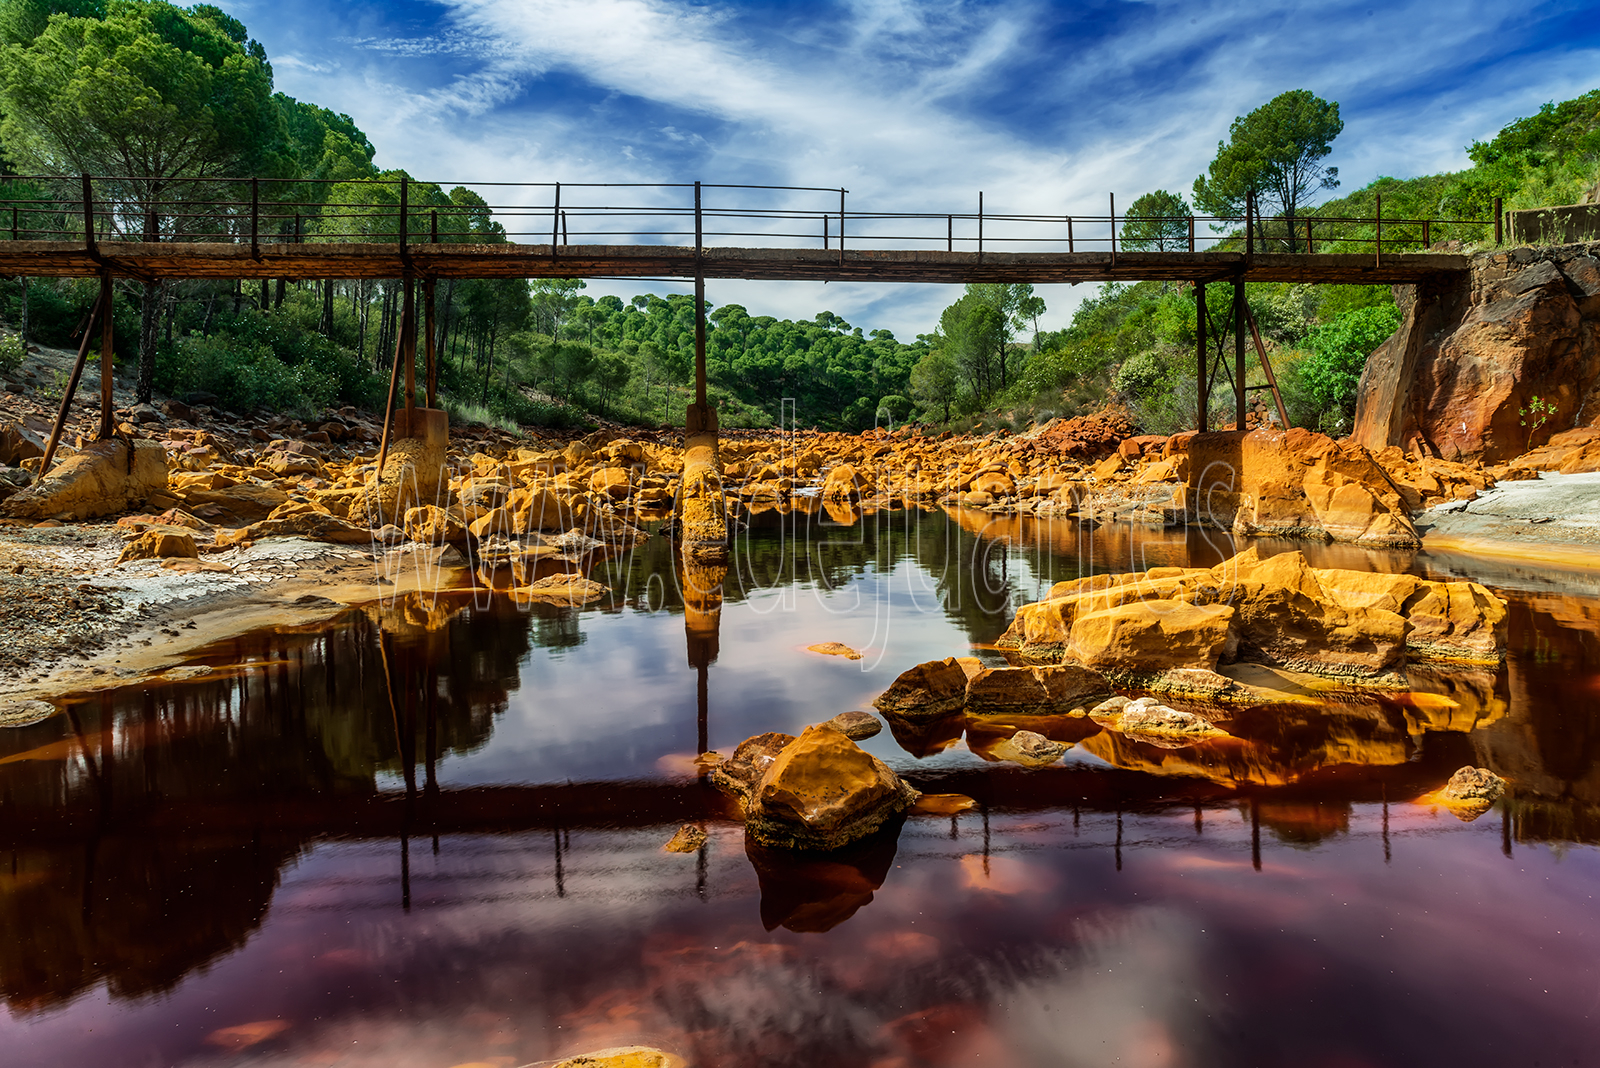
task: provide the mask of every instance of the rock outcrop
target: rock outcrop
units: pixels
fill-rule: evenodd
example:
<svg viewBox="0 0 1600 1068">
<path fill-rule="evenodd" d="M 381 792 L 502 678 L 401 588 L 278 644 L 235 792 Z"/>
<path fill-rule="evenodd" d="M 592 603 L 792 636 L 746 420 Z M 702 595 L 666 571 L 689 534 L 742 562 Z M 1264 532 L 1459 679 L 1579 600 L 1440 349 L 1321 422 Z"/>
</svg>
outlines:
<svg viewBox="0 0 1600 1068">
<path fill-rule="evenodd" d="M 1493 464 L 1508 461 L 1559 432 L 1600 422 L 1600 243 L 1488 252 L 1475 258 L 1467 279 L 1398 288 L 1397 294 L 1404 316 L 1399 330 L 1370 356 L 1360 383 L 1352 440 L 1375 452 L 1394 445 L 1414 454 Z M 1540 429 L 1527 427 L 1521 411 L 1536 397 L 1555 404 L 1556 412 Z"/>
<path fill-rule="evenodd" d="M 1055 584 L 1046 600 L 1023 606 L 997 644 L 1037 663 L 1076 663 L 1103 672 L 1109 679 L 1171 692 L 1190 692 L 1221 664 L 1248 662 L 1370 685 L 1393 684 L 1408 660 L 1496 665 L 1505 652 L 1506 603 L 1476 583 L 1430 581 L 1408 575 L 1311 568 L 1298 551 L 1262 559 L 1254 547 L 1211 569 L 1161 567 L 1142 573 L 1098 576 Z M 1212 697 L 1229 689 L 1219 681 Z"/>
<path fill-rule="evenodd" d="M 1237 536 L 1261 535 L 1327 541 L 1344 541 L 1374 547 L 1417 547 L 1421 541 L 1410 519 L 1404 493 L 1366 448 L 1299 428 L 1231 432 L 1182 433 L 1167 439 L 1162 453 L 1180 487 L 1173 504 L 1192 522 L 1230 529 Z"/>
<path fill-rule="evenodd" d="M 168 468 L 165 451 L 156 441 L 111 439 L 86 443 L 80 451 L 55 465 L 50 472 L 29 487 L 0 503 L 0 514 L 18 518 L 87 519 L 118 513 L 167 490 Z"/>
</svg>

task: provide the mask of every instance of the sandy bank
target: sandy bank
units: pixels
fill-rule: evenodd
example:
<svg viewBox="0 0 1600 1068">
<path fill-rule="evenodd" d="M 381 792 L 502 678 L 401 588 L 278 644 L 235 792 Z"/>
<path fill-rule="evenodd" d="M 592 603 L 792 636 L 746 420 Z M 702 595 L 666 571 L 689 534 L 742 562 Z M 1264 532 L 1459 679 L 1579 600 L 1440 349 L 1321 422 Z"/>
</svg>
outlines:
<svg viewBox="0 0 1600 1068">
<path fill-rule="evenodd" d="M 1419 514 L 1414 520 L 1426 551 L 1509 558 L 1573 568 L 1600 569 L 1600 473 L 1566 474 L 1546 472 L 1536 479 L 1500 483 L 1479 493 L 1474 499 L 1440 504 Z"/>
</svg>

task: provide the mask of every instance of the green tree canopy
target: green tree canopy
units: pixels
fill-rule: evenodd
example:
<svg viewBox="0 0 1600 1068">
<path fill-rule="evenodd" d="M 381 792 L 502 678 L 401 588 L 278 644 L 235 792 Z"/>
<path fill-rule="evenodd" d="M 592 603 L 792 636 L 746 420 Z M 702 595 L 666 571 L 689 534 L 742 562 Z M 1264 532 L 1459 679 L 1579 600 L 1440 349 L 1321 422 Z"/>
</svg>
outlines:
<svg viewBox="0 0 1600 1068">
<path fill-rule="evenodd" d="M 123 206 L 122 216 L 137 219 L 138 236 L 152 241 L 175 229 L 181 203 L 204 198 L 207 191 L 197 182 L 252 175 L 287 176 L 292 167 L 283 114 L 272 95 L 272 72 L 261 45 L 249 39 L 242 24 L 216 7 L 203 3 L 187 9 L 159 0 L 110 0 L 101 18 L 98 5 L 26 3 L 7 7 L 0 20 L 12 42 L 0 50 L 0 138 L 13 165 L 52 174 L 88 173 L 126 177 L 100 184 L 96 194 Z M 149 282 L 142 297 L 138 397 L 148 401 L 153 386 L 161 285 Z"/>
<path fill-rule="evenodd" d="M 1285 216 L 1290 251 L 1295 248 L 1295 217 L 1304 214 L 1312 196 L 1322 190 L 1338 187 L 1338 170 L 1321 162 L 1331 153 L 1331 143 L 1343 129 L 1337 103 L 1326 102 L 1305 89 L 1287 91 L 1232 123 L 1228 142 L 1221 142 L 1207 174 L 1196 178 L 1193 191 L 1196 205 L 1211 215 L 1223 216 L 1243 214 L 1247 194 L 1255 194 L 1262 217 Z M 1262 223 L 1259 232 L 1264 239 L 1269 231 Z"/>
<path fill-rule="evenodd" d="M 1127 249 L 1139 251 L 1175 251 L 1188 248 L 1191 211 L 1188 205 L 1180 195 L 1162 189 L 1138 197 L 1128 209 L 1121 232 L 1121 244 Z"/>
</svg>

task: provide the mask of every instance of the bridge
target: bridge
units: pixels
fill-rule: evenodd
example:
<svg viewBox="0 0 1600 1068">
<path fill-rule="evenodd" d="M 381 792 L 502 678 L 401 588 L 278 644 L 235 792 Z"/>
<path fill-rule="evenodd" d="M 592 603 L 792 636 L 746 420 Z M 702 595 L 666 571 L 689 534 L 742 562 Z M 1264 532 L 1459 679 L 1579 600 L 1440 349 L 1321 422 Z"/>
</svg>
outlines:
<svg viewBox="0 0 1600 1068">
<path fill-rule="evenodd" d="M 110 307 L 113 277 L 150 283 L 187 279 L 404 279 L 406 284 L 388 405 L 392 411 L 403 372 L 407 428 L 416 397 L 416 285 L 420 281 L 424 323 L 434 322 L 434 282 L 439 279 L 582 277 L 696 282 L 696 408 L 705 412 L 704 283 L 706 279 L 928 283 L 1065 283 L 1156 280 L 1190 284 L 1203 312 L 1207 283 L 1412 284 L 1464 274 L 1471 260 L 1464 252 L 1435 251 L 1437 239 L 1463 244 L 1503 238 L 1501 206 L 1489 220 L 1384 218 L 1380 195 L 1373 217 L 1261 216 L 1250 198 L 1240 216 L 1128 217 L 1109 194 L 1105 216 L 986 211 L 981 191 L 974 210 L 935 212 L 865 211 L 847 207 L 847 189 L 703 184 L 477 183 L 496 197 L 407 179 L 342 182 L 276 179 L 194 180 L 78 176 L 18 176 L 9 180 L 10 199 L 0 199 L 0 275 L 100 278 L 102 437 L 112 435 Z M 1241 285 L 1234 285 L 1234 366 L 1225 373 L 1236 395 L 1236 426 L 1245 425 L 1245 333 L 1256 334 Z M 1196 352 L 1199 427 L 1206 428 L 1210 387 L 1225 361 L 1207 351 L 1208 316 L 1200 313 Z M 434 330 L 425 330 L 425 407 L 436 407 Z M 1284 425 L 1289 425 L 1265 349 L 1257 336 L 1254 344 Z M 63 424 L 90 344 L 88 327 L 57 425 Z M 605 190 L 623 192 L 619 203 L 591 203 Z M 378 465 L 387 454 L 388 420 Z"/>
</svg>

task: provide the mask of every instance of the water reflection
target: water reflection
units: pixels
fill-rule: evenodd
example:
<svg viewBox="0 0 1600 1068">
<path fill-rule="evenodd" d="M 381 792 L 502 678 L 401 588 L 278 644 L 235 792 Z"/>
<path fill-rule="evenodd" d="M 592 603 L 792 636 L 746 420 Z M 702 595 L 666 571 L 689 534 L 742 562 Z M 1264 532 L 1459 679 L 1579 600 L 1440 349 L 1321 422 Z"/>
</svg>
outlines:
<svg viewBox="0 0 1600 1068">
<path fill-rule="evenodd" d="M 349 1064 L 519 1063 L 634 1040 L 669 1045 L 705 1064 L 1103 1063 L 1108 1048 L 1132 1063 L 1245 1059 L 1414 1064 L 1476 1049 L 1432 1027 L 1433 1046 L 1407 1037 L 1450 1005 L 1482 1022 L 1472 1041 L 1553 1059 L 1579 1028 L 1596 937 L 1548 934 L 1584 929 L 1600 831 L 1600 726 L 1592 712 L 1600 662 L 1600 597 L 1511 587 L 1510 660 L 1501 672 L 1415 672 L 1410 693 L 1314 707 L 1297 704 L 1235 712 L 1228 739 L 1172 750 L 1130 740 L 1079 718 L 897 722 L 866 745 L 925 790 L 973 797 L 972 811 L 921 817 L 842 856 L 799 858 L 748 847 L 719 795 L 662 761 L 859 708 L 909 663 L 993 642 L 1016 604 L 1077 573 L 1223 559 L 1233 548 L 1195 535 L 957 512 L 831 513 L 814 502 L 748 510 L 746 533 L 726 570 L 685 566 L 662 537 L 594 566 L 614 596 L 587 610 L 460 595 L 402 599 L 312 631 L 251 637 L 211 649 L 208 675 L 93 695 L 48 722 L 0 734 L 0 993 L 11 1010 L 4 1040 L 22 1063 L 210 1063 L 241 1041 L 268 1064 L 336 1053 Z M 1469 762 L 1509 777 L 1511 797 L 1476 825 L 1410 803 Z M 1020 726 L 1073 746 L 1059 764 L 1036 770 L 988 758 Z M 1331 546 L 1314 565 L 1437 569 L 1430 559 L 1384 553 L 1358 562 Z M 664 854 L 660 846 L 685 821 L 711 834 L 697 855 Z M 805 654 L 806 643 L 837 637 L 870 652 L 860 664 Z M 1328 1008 L 1363 1024 L 1313 1047 Z M 1528 975 L 1561 993 L 1527 1000 Z M 1460 990 L 1456 974 L 1483 976 L 1482 989 Z"/>
</svg>

